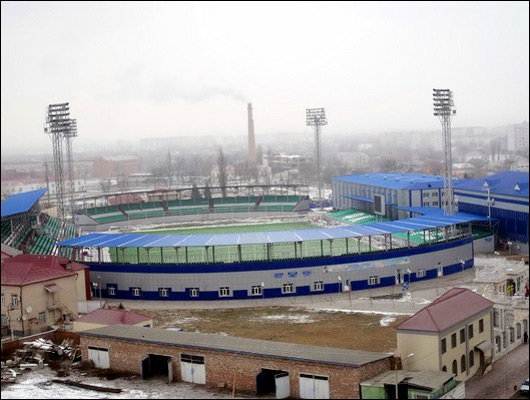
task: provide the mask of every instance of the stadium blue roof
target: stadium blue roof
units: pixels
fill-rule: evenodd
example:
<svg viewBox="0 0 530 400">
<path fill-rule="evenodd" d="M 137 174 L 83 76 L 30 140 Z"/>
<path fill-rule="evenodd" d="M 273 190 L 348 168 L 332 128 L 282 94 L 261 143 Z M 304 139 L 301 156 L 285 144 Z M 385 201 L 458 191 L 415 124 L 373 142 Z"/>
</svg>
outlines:
<svg viewBox="0 0 530 400">
<path fill-rule="evenodd" d="M 36 190 L 13 195 L 1 203 L 1 216 L 2 218 L 26 212 L 30 210 L 37 202 L 42 196 L 46 192 L 47 188 L 46 188 Z"/>
<path fill-rule="evenodd" d="M 275 243 L 297 242 L 349 238 L 386 234 L 441 227 L 483 219 L 483 217 L 470 214 L 459 213 L 455 216 L 435 215 L 423 216 L 407 219 L 381 223 L 374 223 L 362 225 L 317 229 L 307 229 L 288 231 L 256 232 L 248 233 L 214 234 L 181 235 L 133 234 L 118 234 L 94 233 L 64 241 L 56 244 L 62 246 L 93 247 L 197 247 L 227 245 L 241 245 Z"/>
<path fill-rule="evenodd" d="M 358 200 L 371 203 L 375 203 L 376 202 L 372 199 L 359 196 L 349 195 L 344 195 L 345 198 L 353 199 L 354 200 Z"/>
<path fill-rule="evenodd" d="M 490 193 L 518 197 L 529 197 L 529 172 L 509 171 L 505 171 L 491 175 L 485 178 L 473 179 L 463 179 L 458 181 L 455 185 L 455 190 L 463 190 L 476 191 L 486 193 L 488 188 L 490 189 Z"/>
<path fill-rule="evenodd" d="M 436 207 L 396 207 L 396 209 L 407 211 L 424 215 L 444 217 L 444 213 L 443 209 Z M 474 215 L 476 221 L 491 221 L 495 220 L 495 219 L 477 215 Z M 460 212 L 455 212 L 453 216 L 457 217 L 470 218 L 471 214 Z"/>
<path fill-rule="evenodd" d="M 443 188 L 443 177 L 439 176 L 415 174 L 395 173 L 366 173 L 368 174 L 350 175 L 334 177 L 333 180 L 342 181 L 392 189 L 407 189 L 411 190 Z M 454 182 L 459 181 L 455 179 Z"/>
</svg>

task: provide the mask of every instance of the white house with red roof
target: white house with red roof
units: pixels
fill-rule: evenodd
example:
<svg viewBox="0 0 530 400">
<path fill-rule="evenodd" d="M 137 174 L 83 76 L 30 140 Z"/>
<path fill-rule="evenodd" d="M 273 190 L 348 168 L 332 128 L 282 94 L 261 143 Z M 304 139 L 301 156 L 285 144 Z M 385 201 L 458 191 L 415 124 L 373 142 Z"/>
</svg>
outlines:
<svg viewBox="0 0 530 400">
<path fill-rule="evenodd" d="M 90 298 L 88 267 L 82 264 L 72 262 L 64 258 L 50 255 L 29 255 L 25 254 L 12 257 L 3 261 L 1 269 L 1 321 L 3 334 L 9 329 L 14 335 L 21 336 L 30 335 L 44 331 L 55 325 L 67 324 L 78 317 L 78 300 L 86 300 Z"/>
<path fill-rule="evenodd" d="M 465 381 L 477 373 L 482 374 L 488 372 L 493 359 L 493 347 L 492 343 L 493 333 L 493 302 L 467 289 L 461 288 L 453 288 L 430 304 L 413 315 L 396 327 L 397 333 L 398 355 L 406 360 L 406 368 L 410 370 L 438 370 L 452 373 L 458 381 Z"/>
<path fill-rule="evenodd" d="M 124 309 L 113 310 L 109 309 L 102 309 L 100 308 L 85 315 L 73 322 L 73 330 L 77 332 L 90 330 L 93 329 L 105 327 L 111 325 L 128 325 L 144 327 L 153 327 L 153 318 Z"/>
</svg>

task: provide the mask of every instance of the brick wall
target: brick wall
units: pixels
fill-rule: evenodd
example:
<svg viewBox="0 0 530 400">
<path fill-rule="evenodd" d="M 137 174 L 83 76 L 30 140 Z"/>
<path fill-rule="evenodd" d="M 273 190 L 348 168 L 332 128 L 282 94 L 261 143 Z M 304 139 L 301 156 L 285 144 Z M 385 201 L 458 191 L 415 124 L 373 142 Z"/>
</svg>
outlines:
<svg viewBox="0 0 530 400">
<path fill-rule="evenodd" d="M 329 376 L 330 398 L 359 398 L 359 383 L 391 368 L 391 359 L 389 358 L 370 363 L 359 367 L 343 366 L 312 362 L 307 362 L 261 356 L 240 354 L 221 351 L 199 349 L 169 345 L 162 345 L 125 340 L 104 338 L 81 335 L 81 348 L 83 359 L 88 361 L 88 346 L 108 348 L 111 369 L 141 374 L 141 361 L 149 354 L 155 354 L 173 357 L 173 373 L 176 381 L 181 381 L 180 368 L 180 354 L 184 353 L 205 357 L 206 385 L 215 388 L 222 386 L 232 390 L 235 376 L 236 391 L 248 393 L 252 395 L 256 395 L 256 376 L 260 373 L 262 368 L 277 370 L 288 371 L 290 376 L 291 397 L 299 397 L 299 374 L 304 373 Z"/>
</svg>

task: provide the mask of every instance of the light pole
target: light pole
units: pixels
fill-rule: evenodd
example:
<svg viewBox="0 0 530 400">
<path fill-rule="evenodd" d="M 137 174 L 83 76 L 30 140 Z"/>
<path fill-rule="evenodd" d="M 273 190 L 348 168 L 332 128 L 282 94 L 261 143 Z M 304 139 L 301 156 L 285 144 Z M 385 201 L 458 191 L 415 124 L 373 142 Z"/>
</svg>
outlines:
<svg viewBox="0 0 530 400">
<path fill-rule="evenodd" d="M 320 134 L 323 126 L 327 125 L 327 121 L 324 108 L 310 108 L 306 110 L 306 125 L 314 127 L 315 134 L 316 154 L 317 172 L 318 184 L 318 193 L 321 211 L 323 209 L 322 196 L 322 187 L 321 164 L 321 143 Z"/>
<path fill-rule="evenodd" d="M 507 243 L 509 247 L 509 255 L 511 258 L 512 253 L 511 255 L 512 249 L 512 244 L 514 244 L 510 241 L 507 242 Z"/>
<path fill-rule="evenodd" d="M 264 289 L 265 285 L 264 282 L 261 282 L 262 298 L 265 299 L 265 294 Z"/>
<path fill-rule="evenodd" d="M 465 261 L 464 260 L 460 260 L 460 263 L 462 267 L 461 273 L 462 271 L 463 273 L 465 265 Z"/>
</svg>

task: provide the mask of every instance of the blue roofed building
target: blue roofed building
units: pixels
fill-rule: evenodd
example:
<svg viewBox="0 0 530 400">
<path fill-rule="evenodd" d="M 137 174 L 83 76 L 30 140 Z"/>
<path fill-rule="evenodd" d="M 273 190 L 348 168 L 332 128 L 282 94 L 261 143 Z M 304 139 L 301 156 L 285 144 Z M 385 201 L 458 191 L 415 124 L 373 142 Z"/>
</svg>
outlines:
<svg viewBox="0 0 530 400">
<path fill-rule="evenodd" d="M 529 206 L 529 172 L 505 171 L 484 178 L 459 180 L 454 189 L 457 198 L 459 211 L 493 218 L 498 221 L 498 238 L 505 243 L 510 241 L 514 251 L 528 254 Z"/>
<path fill-rule="evenodd" d="M 398 207 L 442 207 L 442 200 L 444 183 L 442 176 L 398 173 L 368 173 L 366 174 L 339 176 L 332 179 L 332 195 L 333 205 L 336 210 L 354 209 L 370 213 L 374 212 L 374 195 L 384 195 L 385 211 L 385 216 L 391 219 L 401 219 L 410 217 L 408 212 L 398 209 Z"/>
</svg>

